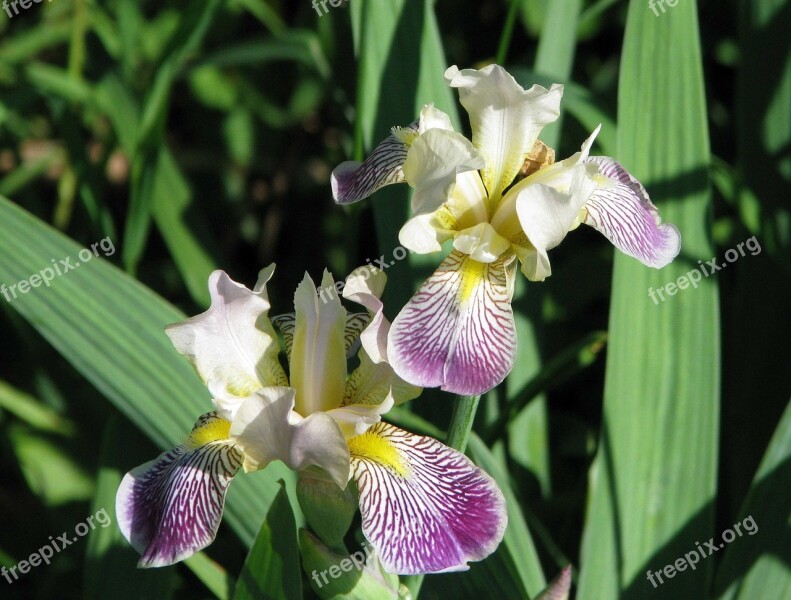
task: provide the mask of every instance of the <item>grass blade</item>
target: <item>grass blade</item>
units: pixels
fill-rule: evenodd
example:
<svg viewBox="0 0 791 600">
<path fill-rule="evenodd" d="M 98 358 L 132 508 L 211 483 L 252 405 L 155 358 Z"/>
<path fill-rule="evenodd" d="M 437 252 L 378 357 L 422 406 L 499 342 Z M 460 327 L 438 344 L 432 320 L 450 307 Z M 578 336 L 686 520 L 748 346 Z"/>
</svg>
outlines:
<svg viewBox="0 0 791 600">
<path fill-rule="evenodd" d="M 710 160 L 696 3 L 680 3 L 657 18 L 645 2 L 630 2 L 619 83 L 618 158 L 647 187 L 665 220 L 679 226 L 683 252 L 671 265 L 657 272 L 618 252 L 615 261 L 603 424 L 599 450 L 591 475 L 591 487 L 581 558 L 579 598 L 638 598 L 653 591 L 645 572 L 659 569 L 684 554 L 696 540 L 709 539 L 713 524 L 713 502 L 716 490 L 719 405 L 719 322 L 716 278 L 703 279 L 700 285 L 654 305 L 646 291 L 661 287 L 687 272 L 699 260 L 715 255 L 707 226 L 711 211 L 707 172 Z M 709 584 L 713 560 L 662 584 L 662 595 L 694 598 Z"/>
</svg>

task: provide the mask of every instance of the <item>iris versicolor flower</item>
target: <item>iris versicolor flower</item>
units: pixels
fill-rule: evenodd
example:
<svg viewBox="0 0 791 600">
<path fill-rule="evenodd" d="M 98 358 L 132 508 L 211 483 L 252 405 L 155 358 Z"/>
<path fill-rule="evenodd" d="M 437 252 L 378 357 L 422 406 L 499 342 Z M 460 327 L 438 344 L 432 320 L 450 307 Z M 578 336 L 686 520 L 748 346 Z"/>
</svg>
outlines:
<svg viewBox="0 0 791 600">
<path fill-rule="evenodd" d="M 512 368 L 516 350 L 516 336 L 511 303 L 517 259 L 526 278 L 540 282 L 552 273 L 547 252 L 559 244 L 567 233 L 582 223 L 596 228 L 621 251 L 652 267 L 661 268 L 680 252 L 680 236 L 675 226 L 663 224 L 644 187 L 612 158 L 588 156 L 599 127 L 573 156 L 555 164 L 554 152 L 537 139 L 543 127 L 558 118 L 563 87 L 557 84 L 548 89 L 535 85 L 526 91 L 502 67 L 493 64 L 481 70 L 450 68 L 444 73 L 447 84 L 459 90 L 460 100 L 471 120 L 472 142 L 453 130 L 448 115 L 430 105 L 424 107 L 417 122 L 394 130 L 363 163 L 345 162 L 333 171 L 332 186 L 335 201 L 343 205 L 366 198 L 384 185 L 405 182 L 414 188 L 411 219 L 400 229 L 400 244 L 417 253 L 439 252 L 442 243 L 452 239 L 453 250 L 394 320 L 389 336 L 390 362 L 398 375 L 414 384 L 470 395 L 484 392 L 501 382 Z"/>
<path fill-rule="evenodd" d="M 336 295 L 328 302 L 319 302 L 314 282 L 306 275 L 295 293 L 295 313 L 270 319 L 266 285 L 275 267 L 263 269 L 252 292 L 218 270 L 210 276 L 211 307 L 207 312 L 166 329 L 177 350 L 189 359 L 211 392 L 215 410 L 201 416 L 185 443 L 126 474 L 117 494 L 117 516 L 122 533 L 141 554 L 140 567 L 164 566 L 187 558 L 213 541 L 221 518 L 226 491 L 238 470 L 255 471 L 278 459 L 296 471 L 319 467 L 343 490 L 352 478 L 358 487 L 363 532 L 388 573 L 410 574 L 459 570 L 493 552 L 503 537 L 506 519 L 503 495 L 492 479 L 463 455 L 431 438 L 415 435 L 379 420 L 393 404 L 416 397 L 421 390 L 400 380 L 387 362 L 386 340 L 389 324 L 382 314 L 381 294 L 386 276 L 370 267 L 359 268 L 347 280 L 343 296 L 368 308 L 368 313 L 348 314 Z M 272 323 L 282 330 L 290 369 L 288 377 L 278 360 L 279 342 Z M 347 357 L 353 353 L 360 340 L 359 366 L 347 377 Z M 322 288 L 333 288 L 333 278 L 325 272 Z"/>
</svg>

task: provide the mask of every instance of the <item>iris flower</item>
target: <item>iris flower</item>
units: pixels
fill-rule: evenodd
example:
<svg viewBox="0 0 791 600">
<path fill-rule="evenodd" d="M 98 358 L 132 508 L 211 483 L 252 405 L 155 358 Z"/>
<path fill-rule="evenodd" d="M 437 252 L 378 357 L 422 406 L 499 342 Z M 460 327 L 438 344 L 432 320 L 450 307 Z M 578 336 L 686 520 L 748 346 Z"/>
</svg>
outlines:
<svg viewBox="0 0 791 600">
<path fill-rule="evenodd" d="M 263 269 L 252 291 L 217 270 L 209 279 L 211 303 L 209 311 L 166 329 L 176 349 L 189 360 L 212 394 L 214 410 L 200 417 L 184 443 L 126 474 L 117 493 L 117 517 L 123 534 L 141 555 L 140 567 L 165 566 L 184 559 L 213 542 L 222 514 L 226 492 L 238 470 L 256 471 L 279 459 L 295 471 L 318 467 L 343 490 L 352 479 L 358 488 L 363 531 L 388 573 L 409 574 L 461 570 L 492 553 L 503 537 L 506 519 L 503 496 L 493 480 L 460 453 L 431 438 L 419 436 L 382 422 L 380 417 L 395 403 L 416 397 L 421 390 L 400 380 L 387 362 L 387 323 L 379 300 L 386 276 L 370 267 L 359 268 L 348 278 L 343 296 L 366 307 L 368 312 L 348 315 L 337 295 L 319 299 L 313 281 L 306 275 L 295 292 L 295 313 L 270 319 L 266 285 L 275 267 Z M 279 341 L 272 323 L 283 333 L 289 368 L 288 377 L 278 360 Z M 347 377 L 347 359 L 359 344 L 358 367 Z M 334 289 L 333 278 L 325 272 L 321 288 Z"/>
<path fill-rule="evenodd" d="M 558 118 L 563 87 L 556 84 L 547 89 L 536 84 L 526 91 L 501 66 L 491 65 L 480 70 L 449 68 L 445 73 L 446 84 L 459 90 L 461 103 L 470 116 L 472 141 L 454 130 L 447 115 L 429 104 L 423 108 L 418 121 L 404 128 L 396 127 L 363 163 L 348 161 L 336 167 L 331 180 L 335 202 L 345 205 L 366 198 L 385 185 L 407 182 L 414 190 L 411 202 L 413 217 L 400 229 L 400 243 L 417 254 L 441 251 L 441 244 L 452 239 L 453 249 L 394 320 L 389 336 L 390 363 L 398 375 L 413 384 L 468 395 L 480 394 L 501 382 L 512 368 L 516 350 L 516 336 L 511 303 L 517 260 L 529 281 L 542 281 L 552 273 L 547 252 L 559 244 L 569 232 L 582 223 L 597 229 L 621 251 L 657 269 L 669 263 L 680 250 L 680 236 L 675 226 L 663 224 L 644 187 L 612 158 L 589 156 L 598 127 L 574 155 L 555 164 L 553 151 L 537 139 L 543 127 Z"/>
</svg>

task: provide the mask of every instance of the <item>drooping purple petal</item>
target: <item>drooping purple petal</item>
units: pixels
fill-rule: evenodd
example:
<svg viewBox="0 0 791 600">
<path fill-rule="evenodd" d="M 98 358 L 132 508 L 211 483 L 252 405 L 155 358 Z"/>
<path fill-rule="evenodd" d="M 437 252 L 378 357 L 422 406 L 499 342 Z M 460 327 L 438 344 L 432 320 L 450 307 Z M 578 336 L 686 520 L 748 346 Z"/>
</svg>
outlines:
<svg viewBox="0 0 791 600">
<path fill-rule="evenodd" d="M 347 161 L 342 163 L 333 170 L 331 178 L 332 193 L 336 203 L 341 205 L 350 204 L 366 198 L 382 187 L 396 183 L 403 183 L 405 179 L 402 167 L 407 157 L 409 146 L 395 135 L 391 134 L 373 150 L 363 163 L 355 161 Z M 414 132 L 418 132 L 418 123 L 416 122 L 403 129 Z"/>
<path fill-rule="evenodd" d="M 516 350 L 516 337 L 507 272 L 503 257 L 492 263 L 484 264 L 454 250 L 424 283 L 396 318 L 390 330 L 388 358 L 396 373 L 409 383 L 423 387 L 438 387 L 457 394 L 474 395 L 487 391 L 502 381 L 512 368 Z"/>
<path fill-rule="evenodd" d="M 364 434 L 349 440 L 352 463 L 352 473 L 359 490 L 363 533 L 374 547 L 386 571 L 401 574 L 416 574 L 467 570 L 467 562 L 482 560 L 496 549 L 503 537 L 507 521 L 504 497 L 493 479 L 462 454 L 429 437 L 419 436 L 381 422 L 374 425 Z"/>
<path fill-rule="evenodd" d="M 680 251 L 680 235 L 676 227 L 670 224 L 662 224 L 658 209 L 652 203 L 644 186 L 616 161 L 608 157 L 590 157 L 585 161 L 598 165 L 601 174 L 608 178 L 610 184 L 597 189 L 584 206 L 587 212 L 585 223 L 595 228 L 606 237 L 622 252 L 639 260 L 645 265 L 660 268 L 671 262 Z"/>
<path fill-rule="evenodd" d="M 116 496 L 116 509 L 119 526 L 124 536 L 141 555 L 138 567 L 162 567 L 181 561 L 209 545 L 214 539 L 221 520 L 226 492 L 243 459 L 241 451 L 227 437 L 230 423 L 213 412 L 202 416 L 196 424 L 187 442 L 132 470 L 123 479 Z"/>
</svg>

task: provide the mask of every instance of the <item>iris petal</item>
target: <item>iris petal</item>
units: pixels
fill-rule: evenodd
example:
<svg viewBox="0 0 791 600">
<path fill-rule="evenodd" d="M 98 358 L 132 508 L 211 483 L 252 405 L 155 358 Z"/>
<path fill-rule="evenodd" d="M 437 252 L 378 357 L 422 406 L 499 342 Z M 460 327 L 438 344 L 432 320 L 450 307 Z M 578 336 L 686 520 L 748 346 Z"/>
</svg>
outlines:
<svg viewBox="0 0 791 600">
<path fill-rule="evenodd" d="M 410 148 L 403 169 L 407 181 L 415 190 L 411 202 L 412 213 L 416 215 L 431 213 L 440 208 L 451 196 L 456 185 L 458 175 L 467 172 L 475 171 L 484 167 L 484 161 L 468 139 L 456 132 L 444 129 L 435 128 L 427 131 L 414 140 Z"/>
<path fill-rule="evenodd" d="M 412 384 L 424 387 L 438 387 L 453 393 L 471 395 L 483 393 L 501 382 L 512 368 L 516 349 L 516 338 L 505 255 L 490 264 L 480 263 L 454 250 L 411 299 L 394 321 L 389 334 L 389 361 L 398 375 Z"/>
<path fill-rule="evenodd" d="M 274 269 L 274 264 L 261 271 L 257 285 L 252 291 L 233 280 L 223 271 L 214 271 L 209 278 L 211 301 L 209 310 L 178 324 L 167 326 L 166 331 L 176 349 L 190 361 L 215 398 L 216 405 L 225 417 L 230 418 L 243 399 L 260 387 L 270 385 L 287 385 L 287 379 L 277 359 L 279 348 L 277 337 L 267 315 L 270 305 L 265 286 Z"/>
<path fill-rule="evenodd" d="M 341 488 L 345 488 L 349 474 L 349 456 L 344 434 L 332 418 L 323 412 L 317 412 L 305 418 L 294 412 L 295 389 L 271 387 L 259 390 L 244 402 L 238 411 L 230 430 L 231 435 L 244 452 L 244 467 L 248 472 L 264 468 L 272 461 L 281 460 L 292 470 L 299 471 L 310 466 L 317 466 L 325 470 Z"/>
<path fill-rule="evenodd" d="M 402 167 L 406 160 L 409 147 L 398 135 L 391 134 L 373 150 L 363 163 L 355 161 L 345 161 L 333 170 L 331 178 L 332 193 L 336 203 L 344 205 L 353 203 L 366 198 L 382 187 L 392 184 L 405 182 L 405 177 Z M 403 130 L 417 134 L 419 124 L 415 122 Z"/>
<path fill-rule="evenodd" d="M 390 325 L 383 312 L 384 307 L 380 298 L 383 292 L 387 279 L 383 271 L 369 266 L 364 266 L 356 269 L 347 277 L 343 291 L 344 298 L 351 300 L 365 307 L 371 316 L 370 322 L 360 334 L 361 345 L 374 363 L 387 362 L 387 337 Z"/>
<path fill-rule="evenodd" d="M 417 574 L 466 570 L 468 561 L 482 560 L 494 551 L 504 535 L 507 519 L 503 495 L 493 480 L 462 454 L 431 438 L 415 435 L 380 421 L 363 435 L 349 440 L 352 462 L 352 475 L 359 489 L 363 533 L 374 547 L 386 571 L 401 574 Z"/>
<path fill-rule="evenodd" d="M 670 224 L 662 224 L 658 209 L 651 202 L 647 192 L 640 182 L 629 174 L 627 170 L 610 157 L 590 157 L 586 162 L 596 164 L 599 168 L 600 174 L 608 178 L 608 184 L 595 191 L 585 205 L 586 213 L 585 224 L 593 227 L 601 233 L 622 252 L 639 260 L 645 265 L 657 268 L 665 266 L 677 256 L 680 250 L 680 235 L 676 227 Z"/>
<path fill-rule="evenodd" d="M 116 509 L 119 526 L 124 536 L 142 556 L 138 564 L 142 567 L 159 567 L 173 564 L 186 558 L 210 544 L 214 539 L 221 520 L 226 491 L 242 463 L 242 452 L 227 436 L 230 423 L 213 412 L 202 416 L 195 426 L 187 442 L 134 469 L 124 477 L 117 494 Z"/>
<path fill-rule="evenodd" d="M 336 293 L 326 302 L 318 297 L 315 285 L 307 273 L 295 292 L 295 302 L 296 316 L 292 352 L 290 358 L 290 384 L 299 391 L 296 410 L 300 414 L 307 415 L 337 407 L 339 400 L 343 395 L 347 370 L 345 336 L 346 313 Z M 331 275 L 325 271 L 321 285 L 321 289 L 334 289 L 334 282 Z"/>
<path fill-rule="evenodd" d="M 555 84 L 548 90 L 536 84 L 525 91 L 508 72 L 498 65 L 490 65 L 480 70 L 451 67 L 445 73 L 446 82 L 452 87 L 459 89 L 460 102 L 468 112 L 472 129 L 472 140 L 475 147 L 483 156 L 486 164 L 482 172 L 483 181 L 493 201 L 499 200 L 504 189 L 510 185 L 522 167 L 525 157 L 531 150 L 543 127 L 558 118 L 563 87 Z"/>
</svg>

